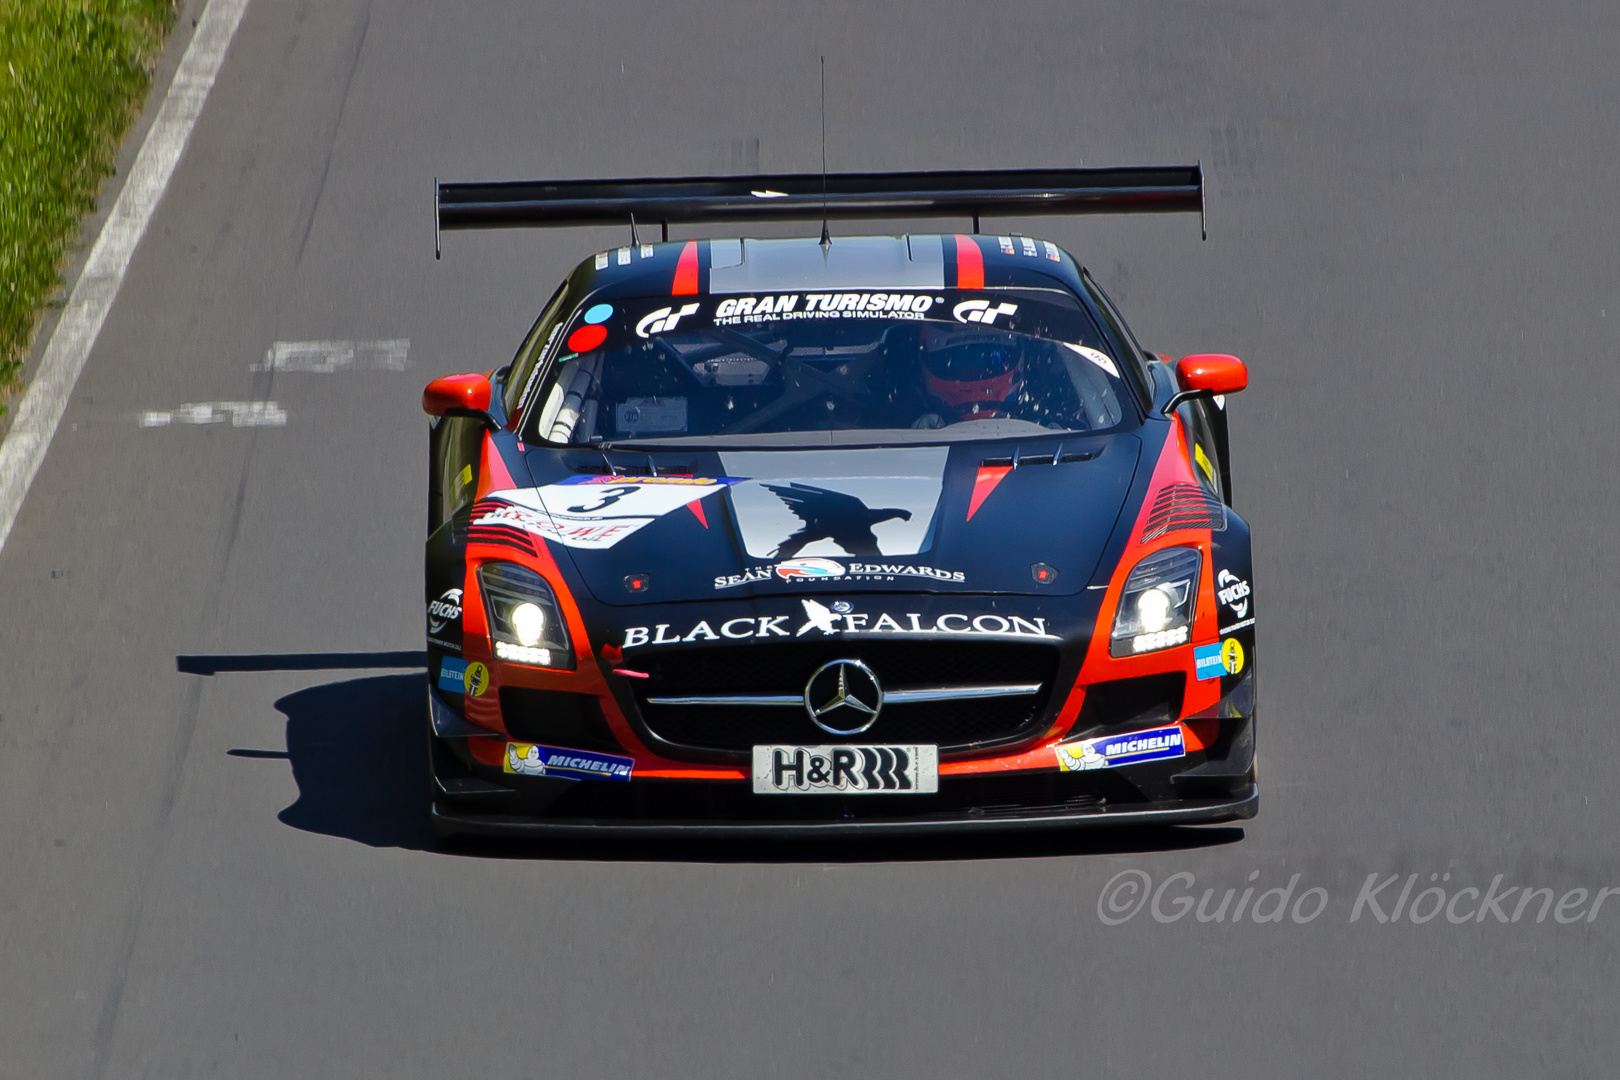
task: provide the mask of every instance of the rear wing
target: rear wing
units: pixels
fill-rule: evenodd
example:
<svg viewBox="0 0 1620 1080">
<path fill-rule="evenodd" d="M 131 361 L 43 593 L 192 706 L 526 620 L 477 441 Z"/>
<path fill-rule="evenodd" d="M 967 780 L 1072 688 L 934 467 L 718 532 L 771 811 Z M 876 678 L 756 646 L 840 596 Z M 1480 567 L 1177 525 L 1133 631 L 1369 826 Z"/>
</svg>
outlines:
<svg viewBox="0 0 1620 1080">
<path fill-rule="evenodd" d="M 435 180 L 435 249 L 438 258 L 440 230 L 584 226 L 660 224 L 667 241 L 669 224 L 724 224 L 781 221 L 971 217 L 977 234 L 980 216 L 1010 216 L 1198 212 L 1204 239 L 1204 181 L 1201 163 L 1192 166 L 1086 169 L 814 174 L 482 183 L 442 183 Z"/>
</svg>

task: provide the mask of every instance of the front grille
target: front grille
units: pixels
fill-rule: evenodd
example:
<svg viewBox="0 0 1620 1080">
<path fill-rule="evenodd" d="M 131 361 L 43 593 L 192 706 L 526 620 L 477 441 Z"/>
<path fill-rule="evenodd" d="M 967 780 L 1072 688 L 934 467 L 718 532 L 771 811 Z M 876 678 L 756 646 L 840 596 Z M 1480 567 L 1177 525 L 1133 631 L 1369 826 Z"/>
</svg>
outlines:
<svg viewBox="0 0 1620 1080">
<path fill-rule="evenodd" d="M 939 744 L 943 751 L 1014 740 L 1028 733 L 1043 717 L 1057 668 L 1058 652 L 1053 646 L 1016 643 L 892 642 L 804 642 L 665 652 L 637 664 L 651 676 L 635 687 L 642 718 L 654 734 L 667 742 L 726 755 L 744 754 L 760 743 L 818 744 L 836 742 L 889 743 L 915 742 Z M 1039 693 L 1013 697 L 885 705 L 874 726 L 857 736 L 834 737 L 813 724 L 802 706 L 651 705 L 647 698 L 700 694 L 802 694 L 809 677 L 821 665 L 839 658 L 859 659 L 871 668 L 886 690 L 978 684 L 1041 684 Z"/>
<path fill-rule="evenodd" d="M 1226 528 L 1225 508 L 1221 500 L 1198 485 L 1182 483 L 1167 485 L 1158 492 L 1144 526 L 1141 542 L 1146 543 L 1172 530 L 1207 528 L 1218 532 Z"/>
</svg>

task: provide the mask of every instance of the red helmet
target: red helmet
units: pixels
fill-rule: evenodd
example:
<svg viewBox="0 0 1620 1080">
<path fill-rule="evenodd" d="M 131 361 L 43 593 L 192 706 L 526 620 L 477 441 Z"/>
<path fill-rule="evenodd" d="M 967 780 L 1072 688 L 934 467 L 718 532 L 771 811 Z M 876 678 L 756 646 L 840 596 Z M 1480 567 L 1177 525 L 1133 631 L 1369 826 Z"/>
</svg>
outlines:
<svg viewBox="0 0 1620 1080">
<path fill-rule="evenodd" d="M 949 331 L 943 334 L 924 333 L 922 361 L 927 392 L 961 415 L 1004 416 L 1023 384 L 1021 350 L 1005 335 Z"/>
</svg>

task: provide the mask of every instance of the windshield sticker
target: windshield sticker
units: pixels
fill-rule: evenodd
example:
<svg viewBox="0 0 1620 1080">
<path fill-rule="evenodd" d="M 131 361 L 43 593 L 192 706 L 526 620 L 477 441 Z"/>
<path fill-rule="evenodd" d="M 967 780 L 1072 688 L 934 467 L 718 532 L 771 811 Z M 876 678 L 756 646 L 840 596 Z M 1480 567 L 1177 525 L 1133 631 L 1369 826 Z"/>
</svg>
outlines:
<svg viewBox="0 0 1620 1080">
<path fill-rule="evenodd" d="M 987 300 L 969 300 L 957 304 L 953 309 L 953 317 L 959 322 L 993 325 L 998 317 L 1005 315 L 1010 316 L 1016 313 L 1018 309 L 1017 304 L 999 303 L 993 309 Z"/>
<path fill-rule="evenodd" d="M 1060 342 L 1067 348 L 1085 358 L 1103 370 L 1116 379 L 1120 378 L 1119 372 L 1112 358 L 1097 350 L 1067 342 Z"/>
<path fill-rule="evenodd" d="M 581 326 L 571 334 L 566 343 L 566 348 L 572 352 L 579 353 L 587 352 L 600 346 L 605 340 L 607 336 L 607 329 L 600 325 L 587 324 Z"/>
<path fill-rule="evenodd" d="M 1045 619 L 986 614 L 945 613 L 927 622 L 920 613 L 857 612 L 850 603 L 839 603 L 831 607 L 811 599 L 801 599 L 802 614 L 742 616 L 726 620 L 701 620 L 679 633 L 674 624 L 626 627 L 622 648 L 712 641 L 802 637 L 806 635 L 851 637 L 889 634 L 912 635 L 936 635 L 1056 639 L 1058 635 L 1048 632 Z"/>
<path fill-rule="evenodd" d="M 814 557 L 793 559 L 748 569 L 741 573 L 714 577 L 714 589 L 719 590 L 774 580 L 789 581 L 795 583 L 822 581 L 842 583 L 852 581 L 895 581 L 906 578 L 921 578 L 951 584 L 965 584 L 965 573 L 961 571 L 948 571 L 929 566 L 893 563 L 872 563 L 852 562 L 846 566 L 831 559 Z"/>
<path fill-rule="evenodd" d="M 720 455 L 725 472 L 752 478 L 731 488 L 731 502 L 747 555 L 755 559 L 781 561 L 801 556 L 887 558 L 916 555 L 924 549 L 941 494 L 948 447 L 909 449 L 727 453 Z"/>
<path fill-rule="evenodd" d="M 585 322 L 592 325 L 604 323 L 613 313 L 613 307 L 606 303 L 598 303 L 587 310 L 583 317 Z"/>
<path fill-rule="evenodd" d="M 687 399 L 683 397 L 669 398 L 640 397 L 629 399 L 615 406 L 615 421 L 618 432 L 632 434 L 682 432 L 687 431 Z"/>
<path fill-rule="evenodd" d="M 664 515 L 743 481 L 738 478 L 724 478 L 592 475 L 571 477 L 558 483 L 538 488 L 501 490 L 475 504 L 472 525 L 512 525 L 568 547 L 597 550 L 610 548 Z"/>
<path fill-rule="evenodd" d="M 647 338 L 656 333 L 662 333 L 674 330 L 682 319 L 697 312 L 700 306 L 696 303 L 688 303 L 681 306 L 678 310 L 669 306 L 659 308 L 642 317 L 635 326 L 636 334 L 642 338 Z"/>
<path fill-rule="evenodd" d="M 936 303 L 942 304 L 945 298 L 919 293 L 849 293 L 815 293 L 802 295 L 796 294 L 757 297 L 747 296 L 721 300 L 715 309 L 713 324 L 717 326 L 742 325 L 759 322 L 804 319 L 872 318 L 911 320 L 923 320 Z"/>
</svg>

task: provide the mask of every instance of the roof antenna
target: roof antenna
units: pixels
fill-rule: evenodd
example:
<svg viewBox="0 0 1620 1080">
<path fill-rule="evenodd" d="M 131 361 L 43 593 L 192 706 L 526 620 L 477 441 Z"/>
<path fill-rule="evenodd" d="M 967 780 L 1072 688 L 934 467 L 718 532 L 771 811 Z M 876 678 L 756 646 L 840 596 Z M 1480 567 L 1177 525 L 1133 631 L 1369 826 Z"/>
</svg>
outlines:
<svg viewBox="0 0 1620 1080">
<path fill-rule="evenodd" d="M 821 95 L 821 134 L 823 197 L 823 219 L 820 243 L 825 260 L 830 250 L 831 242 L 827 220 L 827 197 L 828 191 L 826 157 L 826 119 L 825 96 L 825 57 L 823 54 L 820 59 Z"/>
<path fill-rule="evenodd" d="M 630 213 L 630 222 L 632 246 L 640 247 L 640 243 L 634 214 Z"/>
</svg>

